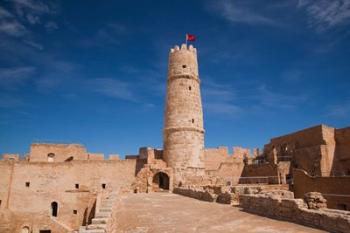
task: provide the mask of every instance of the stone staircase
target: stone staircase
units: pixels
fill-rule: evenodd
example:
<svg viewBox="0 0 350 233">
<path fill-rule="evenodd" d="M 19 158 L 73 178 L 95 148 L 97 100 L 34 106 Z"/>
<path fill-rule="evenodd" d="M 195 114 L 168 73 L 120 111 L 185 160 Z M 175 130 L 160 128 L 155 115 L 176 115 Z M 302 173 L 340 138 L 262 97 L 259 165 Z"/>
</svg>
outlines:
<svg viewBox="0 0 350 233">
<path fill-rule="evenodd" d="M 106 196 L 106 197 L 102 198 L 100 203 L 96 210 L 95 215 L 95 216 L 92 220 L 91 224 L 87 226 L 81 226 L 79 230 L 79 233 L 107 233 L 107 232 L 106 228 L 108 223 L 111 218 L 112 210 L 116 197 L 116 193 L 111 193 Z"/>
</svg>

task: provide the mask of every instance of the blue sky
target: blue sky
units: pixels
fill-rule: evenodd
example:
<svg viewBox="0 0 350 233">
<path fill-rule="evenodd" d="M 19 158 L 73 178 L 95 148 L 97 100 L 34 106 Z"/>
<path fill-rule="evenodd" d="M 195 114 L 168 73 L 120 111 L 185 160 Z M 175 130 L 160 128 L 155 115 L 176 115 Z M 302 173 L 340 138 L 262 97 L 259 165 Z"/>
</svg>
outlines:
<svg viewBox="0 0 350 233">
<path fill-rule="evenodd" d="M 197 40 L 194 44 L 198 51 L 203 100 L 207 147 L 226 146 L 262 147 L 270 138 L 322 123 L 339 128 L 350 126 L 350 64 L 350 0 L 291 0 L 277 1 L 273 0 L 257 1 L 250 0 L 166 1 L 68 1 L 0 0 L 0 153 L 8 152 L 26 154 L 32 142 L 82 143 L 92 152 L 135 154 L 140 146 L 162 147 L 162 132 L 168 52 L 171 47 L 183 42 L 186 32 L 197 35 Z"/>
</svg>

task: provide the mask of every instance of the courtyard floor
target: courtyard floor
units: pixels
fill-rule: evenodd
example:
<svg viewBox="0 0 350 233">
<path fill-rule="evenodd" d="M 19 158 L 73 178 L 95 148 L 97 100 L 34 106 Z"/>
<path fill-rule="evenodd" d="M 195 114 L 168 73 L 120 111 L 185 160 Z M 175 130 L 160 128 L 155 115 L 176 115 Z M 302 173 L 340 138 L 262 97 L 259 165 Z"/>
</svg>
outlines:
<svg viewBox="0 0 350 233">
<path fill-rule="evenodd" d="M 196 232 L 203 233 L 228 233 L 233 232 L 238 233 L 281 233 L 320 233 L 324 231 L 311 228 L 288 222 L 275 220 L 247 213 L 242 211 L 238 208 L 227 205 L 206 202 L 170 193 L 152 193 L 150 194 L 130 194 L 121 197 L 113 216 L 116 221 L 116 226 L 113 233 L 190 233 Z"/>
</svg>

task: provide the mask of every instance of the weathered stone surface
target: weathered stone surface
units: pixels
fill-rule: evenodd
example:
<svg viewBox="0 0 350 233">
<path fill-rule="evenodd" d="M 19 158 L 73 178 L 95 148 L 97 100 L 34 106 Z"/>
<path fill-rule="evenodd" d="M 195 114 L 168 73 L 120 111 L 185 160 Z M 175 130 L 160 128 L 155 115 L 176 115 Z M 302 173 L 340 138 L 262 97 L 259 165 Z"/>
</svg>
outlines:
<svg viewBox="0 0 350 233">
<path fill-rule="evenodd" d="M 304 195 L 304 199 L 307 204 L 309 209 L 316 209 L 327 208 L 327 200 L 323 197 L 321 193 L 315 192 L 309 192 Z"/>
<path fill-rule="evenodd" d="M 246 211 L 278 219 L 281 219 L 326 230 L 328 231 L 340 233 L 348 233 L 350 229 L 350 214 L 348 211 L 332 210 L 326 208 L 318 209 L 308 209 L 308 205 L 301 199 L 297 199 L 283 198 L 277 195 L 259 194 L 244 194 L 240 196 L 240 206 Z M 312 193 L 307 196 L 315 200 L 321 200 L 319 193 Z"/>
<path fill-rule="evenodd" d="M 248 213 L 243 211 L 239 208 L 221 204 L 210 202 L 199 201 L 179 195 L 167 193 L 153 193 L 149 194 L 139 194 L 135 195 L 129 194 L 121 199 L 120 203 L 117 207 L 118 211 L 114 212 L 113 217 L 116 223 L 115 228 L 115 233 L 138 233 L 142 232 L 159 233 L 222 233 L 236 233 L 240 232 L 245 233 L 279 233 L 283 232 L 294 233 L 325 233 L 325 231 L 319 230 L 289 222 L 275 220 Z"/>
</svg>

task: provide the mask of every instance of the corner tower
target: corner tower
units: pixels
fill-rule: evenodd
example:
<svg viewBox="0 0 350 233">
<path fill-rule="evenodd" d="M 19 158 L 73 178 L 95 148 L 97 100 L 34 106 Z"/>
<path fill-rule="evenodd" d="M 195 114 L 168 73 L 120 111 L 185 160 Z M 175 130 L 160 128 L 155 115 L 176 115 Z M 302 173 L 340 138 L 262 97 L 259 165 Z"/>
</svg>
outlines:
<svg viewBox="0 0 350 233">
<path fill-rule="evenodd" d="M 203 170 L 202 156 L 204 145 L 203 113 L 201 100 L 200 85 L 200 81 L 198 73 L 197 51 L 191 44 L 188 48 L 186 44 L 183 44 L 180 49 L 178 46 L 170 50 L 169 56 L 166 103 L 163 135 L 164 151 L 164 158 L 168 165 L 174 169 L 174 187 L 185 182 L 186 177 L 199 175 Z"/>
</svg>

